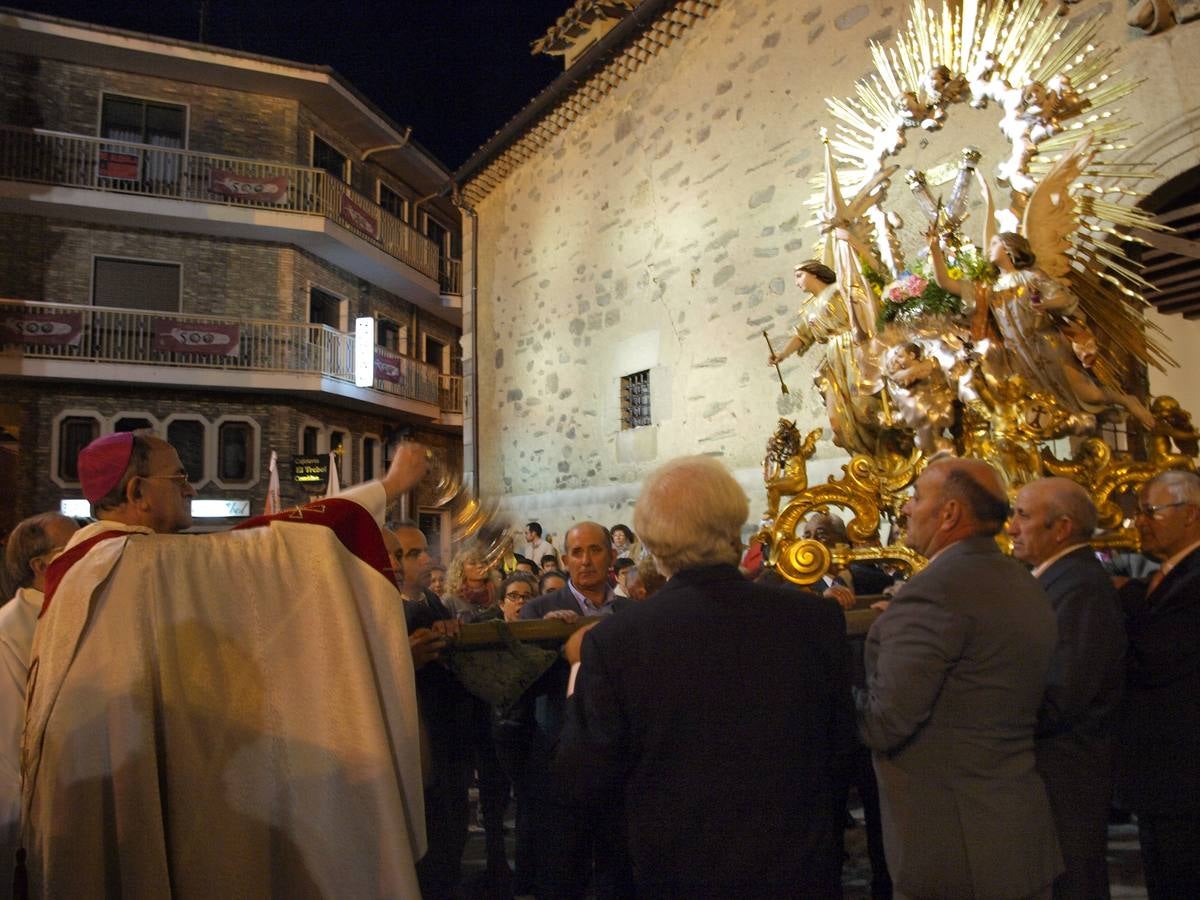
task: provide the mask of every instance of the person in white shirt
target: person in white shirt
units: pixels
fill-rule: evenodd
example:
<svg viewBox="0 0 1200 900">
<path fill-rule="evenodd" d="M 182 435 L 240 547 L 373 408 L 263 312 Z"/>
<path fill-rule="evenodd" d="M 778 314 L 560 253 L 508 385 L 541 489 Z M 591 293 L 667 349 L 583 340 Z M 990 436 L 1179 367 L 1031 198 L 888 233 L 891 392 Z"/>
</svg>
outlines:
<svg viewBox="0 0 1200 900">
<path fill-rule="evenodd" d="M 543 529 L 540 523 L 531 520 L 525 527 L 526 546 L 522 555 L 527 559 L 534 561 L 538 564 L 544 555 L 551 554 L 557 555 L 557 551 L 549 541 L 543 540 Z"/>
</svg>

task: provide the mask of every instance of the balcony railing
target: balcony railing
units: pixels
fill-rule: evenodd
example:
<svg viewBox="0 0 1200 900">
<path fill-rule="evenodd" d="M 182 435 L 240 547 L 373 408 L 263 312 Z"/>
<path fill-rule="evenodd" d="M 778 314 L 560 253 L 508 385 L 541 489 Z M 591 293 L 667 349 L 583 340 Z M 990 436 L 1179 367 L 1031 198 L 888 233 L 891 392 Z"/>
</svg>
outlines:
<svg viewBox="0 0 1200 900">
<path fill-rule="evenodd" d="M 13 126 L 0 126 L 0 179 L 137 195 L 324 216 L 432 279 L 441 279 L 438 245 L 355 190 L 320 169 L 194 152 L 181 149 Z"/>
<path fill-rule="evenodd" d="M 16 353 L 28 358 L 243 371 L 312 374 L 355 383 L 355 337 L 322 325 L 76 305 L 0 300 L 0 348 L 6 355 Z M 448 412 L 462 412 L 461 386 L 448 392 L 436 367 L 376 346 L 374 389 L 415 401 L 436 405 Z M 443 395 L 448 401 L 458 400 L 456 407 L 441 407 Z"/>
<path fill-rule="evenodd" d="M 440 273 L 440 290 L 442 294 L 449 295 L 462 296 L 462 261 L 445 256 L 441 260 Z"/>
<path fill-rule="evenodd" d="M 463 399 L 463 381 L 462 376 L 441 374 L 439 378 L 439 407 L 441 411 L 451 413 L 462 414 L 464 410 Z"/>
</svg>

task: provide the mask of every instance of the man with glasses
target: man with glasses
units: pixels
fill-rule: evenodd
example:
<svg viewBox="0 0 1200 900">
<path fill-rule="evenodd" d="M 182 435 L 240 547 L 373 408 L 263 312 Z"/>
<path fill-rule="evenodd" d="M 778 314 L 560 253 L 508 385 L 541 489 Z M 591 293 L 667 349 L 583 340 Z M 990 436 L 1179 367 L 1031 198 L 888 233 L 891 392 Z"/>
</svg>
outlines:
<svg viewBox="0 0 1200 900">
<path fill-rule="evenodd" d="M 1162 561 L 1162 568 L 1147 581 L 1129 581 L 1121 590 L 1129 644 L 1126 690 L 1119 721 L 1117 764 L 1118 797 L 1137 815 L 1147 893 L 1150 900 L 1200 896 L 1200 728 L 1200 562 L 1200 477 L 1188 471 L 1167 471 L 1150 480 L 1141 492 L 1135 521 L 1143 552 Z"/>
<path fill-rule="evenodd" d="M 1125 633 L 1116 589 L 1088 543 L 1097 526 L 1097 511 L 1085 488 L 1066 478 L 1043 478 L 1021 487 L 1008 528 L 1014 557 L 1028 564 L 1049 598 L 1059 631 L 1035 734 L 1035 762 L 1046 786 L 1066 868 L 1053 884 L 1053 897 L 1103 900 L 1110 895 L 1106 854 L 1108 813 L 1113 791 L 1113 737 L 1124 677 Z"/>
<path fill-rule="evenodd" d="M 194 493 L 175 449 L 154 435 L 122 433 L 103 436 L 79 453 L 82 490 L 100 521 L 79 530 L 46 571 L 46 599 L 32 648 L 23 760 L 22 829 L 33 896 L 418 896 L 414 862 L 425 850 L 417 711 L 409 646 L 379 525 L 387 504 L 415 486 L 427 468 L 425 448 L 401 443 L 384 478 L 222 534 L 177 535 L 190 524 L 189 502 Z"/>
</svg>

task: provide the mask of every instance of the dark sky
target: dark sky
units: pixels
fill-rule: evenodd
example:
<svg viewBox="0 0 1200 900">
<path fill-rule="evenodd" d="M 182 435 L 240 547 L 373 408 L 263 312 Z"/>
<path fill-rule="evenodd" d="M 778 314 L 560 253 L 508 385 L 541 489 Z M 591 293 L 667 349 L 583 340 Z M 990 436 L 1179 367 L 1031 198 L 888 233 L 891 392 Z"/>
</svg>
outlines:
<svg viewBox="0 0 1200 900">
<path fill-rule="evenodd" d="M 372 0 L 352 2 L 208 0 L 206 43 L 306 63 L 332 66 L 401 126 L 412 125 L 414 137 L 453 171 L 562 70 L 561 57 L 531 56 L 529 47 L 571 4 L 571 0 Z M 201 4 L 195 0 L 88 0 L 6 0 L 3 5 L 97 24 L 189 40 L 198 40 Z"/>
</svg>

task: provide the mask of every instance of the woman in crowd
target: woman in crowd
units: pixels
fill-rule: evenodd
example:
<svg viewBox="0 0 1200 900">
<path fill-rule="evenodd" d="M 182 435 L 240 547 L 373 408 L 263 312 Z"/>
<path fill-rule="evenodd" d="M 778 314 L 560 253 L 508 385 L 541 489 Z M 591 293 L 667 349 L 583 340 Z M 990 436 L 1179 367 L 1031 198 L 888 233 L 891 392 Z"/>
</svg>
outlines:
<svg viewBox="0 0 1200 900">
<path fill-rule="evenodd" d="M 460 621 L 471 622 L 491 617 L 498 617 L 494 612 L 498 607 L 499 591 L 493 567 L 486 559 L 483 547 L 475 541 L 463 545 L 451 561 L 446 578 L 446 595 L 442 599 L 446 606 Z"/>
<path fill-rule="evenodd" d="M 634 548 L 636 537 L 630 528 L 622 523 L 613 526 L 611 530 L 613 551 L 617 559 L 623 558 L 636 559 Z"/>
</svg>

